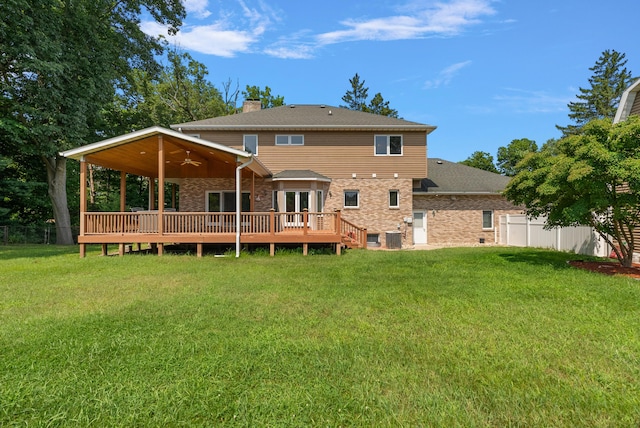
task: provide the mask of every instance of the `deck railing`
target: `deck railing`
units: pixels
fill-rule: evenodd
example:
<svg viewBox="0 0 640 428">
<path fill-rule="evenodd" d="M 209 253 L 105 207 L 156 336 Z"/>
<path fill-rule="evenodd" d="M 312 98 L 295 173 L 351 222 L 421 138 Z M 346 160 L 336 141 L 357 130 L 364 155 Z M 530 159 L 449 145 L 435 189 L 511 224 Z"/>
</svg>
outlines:
<svg viewBox="0 0 640 428">
<path fill-rule="evenodd" d="M 367 229 L 358 226 L 342 218 L 340 220 L 340 231 L 341 235 L 353 240 L 357 242 L 363 248 L 367 248 Z"/>
<path fill-rule="evenodd" d="M 240 231 L 244 234 L 270 234 L 296 232 L 305 234 L 319 232 L 337 233 L 339 229 L 337 225 L 338 213 L 333 212 L 313 212 L 275 213 L 273 210 L 269 212 L 247 212 L 241 213 Z M 158 234 L 158 211 L 139 211 L 130 213 L 118 212 L 91 212 L 85 213 L 85 226 L 84 235 L 109 234 Z M 163 212 L 163 234 L 175 235 L 210 234 L 228 234 L 236 232 L 236 213 L 186 212 Z"/>
</svg>

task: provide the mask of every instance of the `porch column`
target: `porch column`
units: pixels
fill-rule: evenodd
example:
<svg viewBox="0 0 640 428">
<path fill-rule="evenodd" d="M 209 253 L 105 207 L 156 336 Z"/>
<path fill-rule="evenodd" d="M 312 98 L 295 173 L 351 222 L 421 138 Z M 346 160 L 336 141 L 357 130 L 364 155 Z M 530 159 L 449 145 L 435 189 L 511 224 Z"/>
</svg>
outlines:
<svg viewBox="0 0 640 428">
<path fill-rule="evenodd" d="M 148 204 L 149 208 L 148 208 L 150 211 L 155 209 L 155 178 L 150 176 L 149 178 L 148 176 L 149 182 L 148 190 L 149 192 L 149 200 Z"/>
<path fill-rule="evenodd" d="M 163 139 L 162 135 L 158 135 L 158 140 L 158 223 L 158 233 L 161 237 L 164 233 L 164 208 L 165 200 L 164 195 L 165 173 L 165 159 Z M 162 255 L 163 243 L 158 243 L 158 255 Z"/>
<path fill-rule="evenodd" d="M 120 185 L 120 212 L 124 212 L 126 208 L 126 172 L 122 171 L 121 170 Z"/>
<path fill-rule="evenodd" d="M 87 165 L 85 160 L 83 156 L 80 161 L 80 227 L 79 234 L 82 238 L 85 234 L 85 227 L 87 203 Z M 79 246 L 80 252 L 80 257 L 83 258 L 86 256 L 86 244 L 80 242 Z"/>
</svg>

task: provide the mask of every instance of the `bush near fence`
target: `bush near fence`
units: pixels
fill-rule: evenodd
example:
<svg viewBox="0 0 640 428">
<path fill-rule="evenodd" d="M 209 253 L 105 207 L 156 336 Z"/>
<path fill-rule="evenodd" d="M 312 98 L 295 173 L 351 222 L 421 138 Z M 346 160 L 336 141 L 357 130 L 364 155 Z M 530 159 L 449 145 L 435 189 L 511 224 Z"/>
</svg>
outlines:
<svg viewBox="0 0 640 428">
<path fill-rule="evenodd" d="M 56 228 L 54 224 L 48 223 L 40 223 L 42 224 L 19 225 L 15 224 L 11 225 L 0 225 L 0 245 L 52 244 L 56 244 Z M 74 238 L 74 242 L 77 242 L 77 236 L 80 229 L 76 226 L 72 226 L 72 234 Z"/>
</svg>

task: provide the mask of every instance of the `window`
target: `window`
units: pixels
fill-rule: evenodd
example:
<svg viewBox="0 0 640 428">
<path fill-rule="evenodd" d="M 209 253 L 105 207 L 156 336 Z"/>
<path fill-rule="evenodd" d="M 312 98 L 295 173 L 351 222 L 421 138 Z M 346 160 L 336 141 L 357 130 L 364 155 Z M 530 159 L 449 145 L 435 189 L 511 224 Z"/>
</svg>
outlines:
<svg viewBox="0 0 640 428">
<path fill-rule="evenodd" d="M 403 144 L 401 135 L 375 135 L 375 155 L 402 155 L 402 150 Z"/>
<path fill-rule="evenodd" d="M 493 211 L 483 211 L 483 218 L 482 216 L 483 226 L 482 224 L 483 229 L 493 229 Z"/>
<path fill-rule="evenodd" d="M 359 208 L 359 191 L 355 190 L 345 190 L 344 193 L 344 207 L 347 208 Z"/>
<path fill-rule="evenodd" d="M 392 208 L 399 208 L 399 191 L 397 190 L 390 190 L 389 193 L 389 207 Z"/>
<path fill-rule="evenodd" d="M 275 144 L 278 145 L 304 145 L 304 136 L 302 135 L 276 135 L 276 139 Z"/>
<path fill-rule="evenodd" d="M 321 190 L 316 190 L 316 212 L 323 212 L 324 206 L 324 202 L 323 191 Z"/>
<path fill-rule="evenodd" d="M 213 191 L 211 192 L 207 192 L 207 197 L 206 204 L 207 212 L 235 212 L 236 208 L 236 192 L 228 191 Z M 241 211 L 246 212 L 251 211 L 251 198 L 249 192 L 243 192 L 241 200 Z"/>
<path fill-rule="evenodd" d="M 274 190 L 272 193 L 272 206 L 275 211 L 275 212 L 279 212 L 278 201 L 278 191 Z"/>
<path fill-rule="evenodd" d="M 256 135 L 244 135 L 243 144 L 243 150 L 253 154 L 258 155 L 258 136 Z"/>
</svg>

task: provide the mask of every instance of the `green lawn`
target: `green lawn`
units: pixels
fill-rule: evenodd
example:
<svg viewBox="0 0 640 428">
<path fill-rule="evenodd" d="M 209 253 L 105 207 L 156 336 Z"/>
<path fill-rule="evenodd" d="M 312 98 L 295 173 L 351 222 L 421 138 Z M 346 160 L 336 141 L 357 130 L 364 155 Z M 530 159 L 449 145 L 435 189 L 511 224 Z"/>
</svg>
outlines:
<svg viewBox="0 0 640 428">
<path fill-rule="evenodd" d="M 101 257 L 93 249 L 85 259 L 79 259 L 76 248 L 34 247 L 0 247 L 0 426 L 299 426 L 588 427 L 638 427 L 640 423 L 640 281 L 602 276 L 570 268 L 565 261 L 580 256 L 541 250 L 509 248 L 476 248 L 394 252 L 350 251 L 342 255 L 293 255 L 196 258 L 188 255 Z"/>
</svg>

